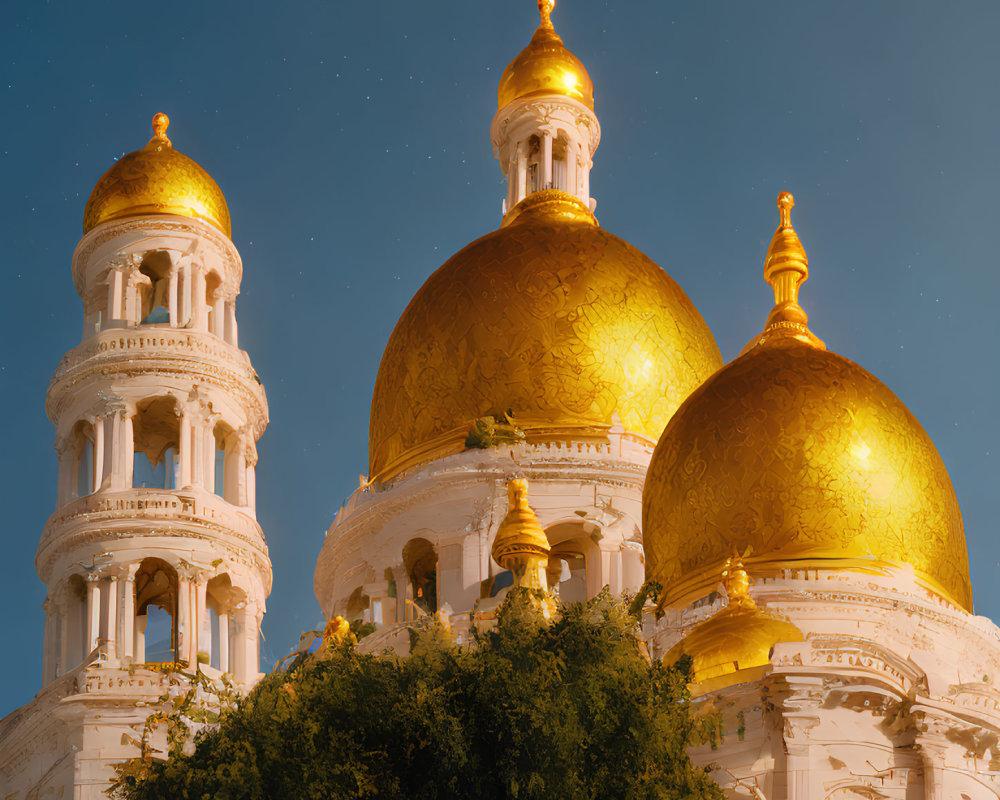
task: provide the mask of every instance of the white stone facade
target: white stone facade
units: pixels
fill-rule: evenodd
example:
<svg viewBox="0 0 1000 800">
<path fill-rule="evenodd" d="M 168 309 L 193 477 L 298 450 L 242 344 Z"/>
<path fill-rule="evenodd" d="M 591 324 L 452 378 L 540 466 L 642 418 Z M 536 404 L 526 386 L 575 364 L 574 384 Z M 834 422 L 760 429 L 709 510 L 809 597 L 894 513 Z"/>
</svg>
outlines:
<svg viewBox="0 0 1000 800">
<path fill-rule="evenodd" d="M 339 512 L 326 537 L 315 571 L 315 590 L 326 618 L 336 615 L 375 623 L 379 632 L 363 640 L 363 648 L 376 652 L 388 645 L 408 649 L 405 624 L 444 609 L 456 633 L 463 637 L 479 604 L 507 586 L 502 569 L 491 557 L 492 542 L 507 511 L 507 480 L 518 475 L 529 479 L 530 501 L 553 547 L 549 582 L 567 601 L 594 597 L 606 584 L 615 593 L 636 592 L 645 580 L 640 534 L 642 485 L 653 446 L 647 439 L 620 431 L 611 431 L 605 443 L 590 441 L 512 445 L 470 450 L 407 471 L 379 490 L 372 486 L 360 487 Z"/>
<path fill-rule="evenodd" d="M 979 800 L 1000 797 L 1000 629 L 988 619 L 969 614 L 919 586 L 909 572 L 884 576 L 838 571 L 804 570 L 754 582 L 750 592 L 760 607 L 794 623 L 806 637 L 803 642 L 779 643 L 773 648 L 770 667 L 735 674 L 729 687 L 700 695 L 694 702 L 695 714 L 721 714 L 720 740 L 691 750 L 696 763 L 715 765 L 713 776 L 730 797 L 763 800 L 845 800 L 849 798 L 890 798 L 894 800 Z M 674 643 L 726 605 L 723 592 L 656 619 L 649 614 L 644 627 L 652 656 L 661 658 Z"/>
<path fill-rule="evenodd" d="M 215 228 L 199 221 L 158 214 L 103 223 L 83 237 L 73 258 L 73 278 L 84 305 L 84 341 L 65 356 L 50 384 L 46 410 L 56 427 L 59 474 L 56 509 L 44 528 L 36 557 L 37 572 L 47 587 L 42 690 L 32 702 L 0 721 L 0 775 L 7 799 L 62 797 L 86 800 L 104 798 L 112 763 L 137 754 L 124 736 L 138 738 L 159 697 L 186 689 L 162 669 L 175 662 L 215 678 L 227 673 L 237 685 L 249 686 L 258 680 L 258 633 L 272 577 L 264 536 L 254 516 L 256 444 L 268 421 L 264 389 L 238 343 L 235 307 L 242 271 L 239 255 L 231 241 Z"/>
</svg>

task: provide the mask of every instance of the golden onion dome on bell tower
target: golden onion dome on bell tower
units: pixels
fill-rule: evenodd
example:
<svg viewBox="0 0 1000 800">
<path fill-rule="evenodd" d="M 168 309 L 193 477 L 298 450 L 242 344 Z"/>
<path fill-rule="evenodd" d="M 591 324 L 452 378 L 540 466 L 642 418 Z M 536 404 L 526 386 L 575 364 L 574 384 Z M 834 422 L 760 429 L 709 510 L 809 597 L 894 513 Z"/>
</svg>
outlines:
<svg viewBox="0 0 1000 800">
<path fill-rule="evenodd" d="M 778 201 L 781 219 L 765 260 L 765 276 L 774 289 L 775 303 L 763 331 L 740 356 L 713 375 L 683 403 L 666 428 L 653 455 L 643 494 L 643 527 L 647 574 L 664 585 L 664 603 L 677 604 L 709 593 L 722 564 L 734 552 L 750 552 L 745 561 L 757 576 L 770 577 L 785 569 L 840 569 L 881 574 L 912 568 L 916 581 L 958 606 L 972 610 L 968 557 L 960 509 L 944 463 L 919 421 L 887 387 L 860 366 L 828 350 L 808 328 L 806 315 L 798 302 L 798 289 L 808 276 L 808 260 L 790 221 L 792 195 L 783 192 Z"/>
<path fill-rule="evenodd" d="M 231 237 L 231 224 L 229 210 L 221 189 L 208 173 L 192 159 L 175 150 L 166 134 L 170 122 L 166 114 L 158 113 L 153 118 L 153 136 L 144 148 L 125 155 L 101 177 L 93 189 L 84 211 L 83 228 L 84 234 L 106 221 L 151 214 L 168 214 L 200 219 Z"/>
<path fill-rule="evenodd" d="M 502 73 L 498 88 L 498 109 L 502 109 L 515 100 L 533 95 L 554 94 L 566 96 L 594 110 L 593 83 L 582 62 L 566 48 L 551 22 L 551 13 L 556 4 L 554 0 L 538 0 L 541 22 L 530 42 Z"/>
</svg>

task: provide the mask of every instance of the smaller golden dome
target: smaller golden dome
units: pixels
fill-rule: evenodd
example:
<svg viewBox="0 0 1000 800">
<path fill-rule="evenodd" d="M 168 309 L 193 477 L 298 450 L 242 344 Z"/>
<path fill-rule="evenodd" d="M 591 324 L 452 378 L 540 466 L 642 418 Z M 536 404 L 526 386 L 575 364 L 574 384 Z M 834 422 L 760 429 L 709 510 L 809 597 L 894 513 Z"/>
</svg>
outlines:
<svg viewBox="0 0 1000 800">
<path fill-rule="evenodd" d="M 749 577 L 740 559 L 734 557 L 727 560 L 722 573 L 729 603 L 724 609 L 696 627 L 670 650 L 664 658 L 665 663 L 672 664 L 685 654 L 692 657 L 692 682 L 698 694 L 759 678 L 766 667 L 770 665 L 771 650 L 778 642 L 803 642 L 802 632 L 793 624 L 761 610 L 749 594 Z"/>
<path fill-rule="evenodd" d="M 85 207 L 83 225 L 84 234 L 106 221 L 148 214 L 170 214 L 199 219 L 212 225 L 231 238 L 231 223 L 228 207 L 221 189 L 206 171 L 192 159 L 175 150 L 166 134 L 169 120 L 166 114 L 158 113 L 153 118 L 154 136 L 145 147 L 122 157 L 96 184 Z"/>
<path fill-rule="evenodd" d="M 502 109 L 514 100 L 536 94 L 554 94 L 566 96 L 583 104 L 590 109 L 594 109 L 593 84 L 582 62 L 567 49 L 553 27 L 550 16 L 556 0 L 539 0 L 538 5 L 541 16 L 541 22 L 527 47 L 509 64 L 502 74 L 498 88 L 498 109 Z"/>
<path fill-rule="evenodd" d="M 708 593 L 722 563 L 733 551 L 743 552 L 754 573 L 769 578 L 787 569 L 826 569 L 888 575 L 908 565 L 918 582 L 954 604 L 973 610 L 968 558 L 960 509 L 945 466 L 926 431 L 892 391 L 860 366 L 829 350 L 808 330 L 806 314 L 798 304 L 798 287 L 809 276 L 805 253 L 789 221 L 792 198 L 784 192 L 778 201 L 782 219 L 765 260 L 765 275 L 775 291 L 775 305 L 762 332 L 741 355 L 706 380 L 672 416 L 652 455 L 643 494 L 643 531 L 647 574 L 665 587 L 662 603 L 674 605 Z"/>
</svg>

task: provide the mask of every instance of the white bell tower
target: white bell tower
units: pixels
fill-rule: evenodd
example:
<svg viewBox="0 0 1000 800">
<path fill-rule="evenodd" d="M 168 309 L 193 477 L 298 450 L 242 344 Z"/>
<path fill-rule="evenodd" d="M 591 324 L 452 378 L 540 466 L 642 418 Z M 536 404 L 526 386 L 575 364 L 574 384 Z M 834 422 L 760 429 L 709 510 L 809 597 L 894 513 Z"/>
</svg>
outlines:
<svg viewBox="0 0 1000 800">
<path fill-rule="evenodd" d="M 242 275 L 241 259 L 229 235 L 229 213 L 217 184 L 194 162 L 171 148 L 165 115 L 156 115 L 151 143 L 119 160 L 96 186 L 85 211 L 84 232 L 72 259 L 72 275 L 85 309 L 82 342 L 63 357 L 48 389 L 47 412 L 56 428 L 59 476 L 55 510 L 44 528 L 36 557 L 37 572 L 47 587 L 42 690 L 15 725 L 0 731 L 0 752 L 30 730 L 35 741 L 20 772 L 28 796 L 52 787 L 62 797 L 103 799 L 113 763 L 138 754 L 127 738 L 137 739 L 161 696 L 184 690 L 176 674 L 198 672 L 248 688 L 258 680 L 259 626 L 271 585 L 271 569 L 263 534 L 255 516 L 256 443 L 269 421 L 264 389 L 245 352 L 238 348 L 235 306 Z"/>
</svg>

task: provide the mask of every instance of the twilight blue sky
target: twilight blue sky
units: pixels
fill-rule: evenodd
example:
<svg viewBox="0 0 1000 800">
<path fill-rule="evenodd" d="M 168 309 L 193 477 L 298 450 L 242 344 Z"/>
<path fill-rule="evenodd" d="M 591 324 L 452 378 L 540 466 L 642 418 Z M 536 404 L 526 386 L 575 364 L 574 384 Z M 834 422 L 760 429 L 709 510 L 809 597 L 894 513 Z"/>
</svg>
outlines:
<svg viewBox="0 0 1000 800">
<path fill-rule="evenodd" d="M 399 314 L 423 280 L 453 252 L 498 225 L 503 187 L 488 137 L 500 71 L 529 40 L 538 18 L 533 0 L 383 0 L 379 2 L 49 2 L 6 0 L 0 30 L 0 249 L 7 310 L 0 318 L 4 580 L 0 584 L 5 650 L 0 715 L 27 701 L 40 686 L 43 587 L 33 572 L 33 554 L 56 493 L 55 435 L 43 409 L 47 383 L 62 354 L 79 342 L 82 314 L 68 269 L 89 191 L 117 156 L 145 145 L 153 112 L 169 113 L 173 145 L 206 167 L 227 194 L 245 274 L 238 308 L 241 338 L 267 388 L 272 423 L 259 445 L 258 508 L 275 570 L 265 627 L 265 669 L 321 621 L 311 579 L 325 529 L 367 465 L 367 424 L 371 391 L 382 350 Z M 646 252 L 684 287 L 709 323 L 727 360 L 761 327 L 771 303 L 760 265 L 777 218 L 773 199 L 782 188 L 796 193 L 795 225 L 810 256 L 812 274 L 801 295 L 814 329 L 830 348 L 862 364 L 895 391 L 923 423 L 947 463 L 965 516 L 978 612 L 1000 619 L 999 544 L 993 508 L 998 476 L 997 254 L 1000 250 L 1000 106 L 998 98 L 1000 7 L 995 1 L 677 2 L 670 0 L 561 0 L 553 17 L 558 31 L 591 72 L 603 135 L 591 181 L 601 224 Z"/>
</svg>

